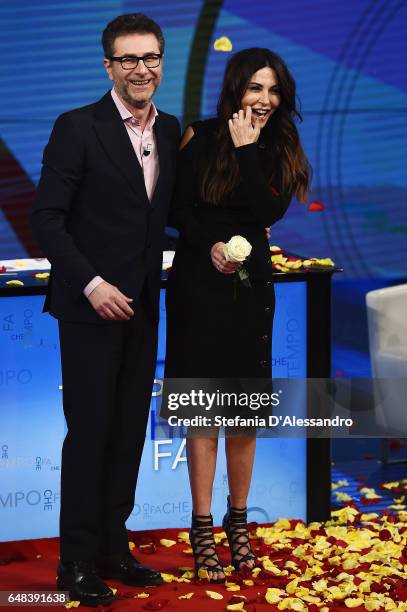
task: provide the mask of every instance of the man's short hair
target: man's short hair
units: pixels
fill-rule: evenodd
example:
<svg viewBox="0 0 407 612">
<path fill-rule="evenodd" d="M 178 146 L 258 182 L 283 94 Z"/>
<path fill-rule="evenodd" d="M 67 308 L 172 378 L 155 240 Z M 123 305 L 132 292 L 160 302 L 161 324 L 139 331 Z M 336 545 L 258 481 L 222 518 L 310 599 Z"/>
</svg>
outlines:
<svg viewBox="0 0 407 612">
<path fill-rule="evenodd" d="M 102 44 L 105 57 L 113 56 L 114 43 L 116 38 L 123 35 L 138 33 L 141 34 L 153 34 L 157 38 L 160 51 L 163 55 L 165 43 L 163 34 L 159 25 L 154 21 L 141 13 L 135 13 L 131 14 L 126 14 L 118 16 L 107 25 L 102 34 Z"/>
</svg>

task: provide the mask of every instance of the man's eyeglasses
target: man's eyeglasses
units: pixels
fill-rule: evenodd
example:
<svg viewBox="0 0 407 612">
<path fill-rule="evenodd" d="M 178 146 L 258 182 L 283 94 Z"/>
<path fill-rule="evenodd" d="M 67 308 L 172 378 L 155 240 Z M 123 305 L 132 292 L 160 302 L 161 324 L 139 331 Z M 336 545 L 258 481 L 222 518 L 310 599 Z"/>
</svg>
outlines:
<svg viewBox="0 0 407 612">
<path fill-rule="evenodd" d="M 142 60 L 144 64 L 147 68 L 155 68 L 159 66 L 163 54 L 152 54 L 139 57 L 134 55 L 117 57 L 115 56 L 110 56 L 107 58 L 111 61 L 118 61 L 121 65 L 124 70 L 129 70 L 137 68 L 139 61 Z"/>
</svg>

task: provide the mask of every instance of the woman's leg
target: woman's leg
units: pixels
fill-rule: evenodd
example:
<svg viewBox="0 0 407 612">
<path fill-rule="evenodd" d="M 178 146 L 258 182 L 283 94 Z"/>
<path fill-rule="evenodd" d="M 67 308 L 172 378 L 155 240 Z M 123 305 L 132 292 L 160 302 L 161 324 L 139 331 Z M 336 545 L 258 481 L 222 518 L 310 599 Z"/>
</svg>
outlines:
<svg viewBox="0 0 407 612">
<path fill-rule="evenodd" d="M 230 500 L 232 506 L 238 508 L 245 508 L 251 481 L 256 444 L 256 435 L 245 437 L 237 436 L 226 437 L 225 441 Z"/>
<path fill-rule="evenodd" d="M 210 515 L 214 475 L 215 475 L 218 441 L 217 435 L 213 437 L 191 438 L 187 438 L 186 448 L 189 476 L 193 505 L 193 516 L 192 535 L 199 536 L 200 523 L 205 523 L 203 517 Z M 202 526 L 201 533 L 207 533 L 208 537 L 200 540 L 198 545 L 194 549 L 197 564 L 204 564 L 208 572 L 208 575 L 211 581 L 224 580 L 224 575 L 222 571 L 209 571 L 210 566 L 220 565 L 216 555 L 211 559 L 207 559 L 205 564 L 205 558 L 209 552 L 213 552 L 214 541 L 210 531 Z"/>
<path fill-rule="evenodd" d="M 233 529 L 233 521 L 235 518 L 238 522 L 244 521 L 246 514 L 246 506 L 252 475 L 256 443 L 256 436 L 247 436 L 230 435 L 225 441 L 230 498 L 231 524 Z M 236 525 L 231 550 L 232 558 L 234 553 L 236 560 L 242 559 L 242 565 L 253 567 L 255 563 L 254 559 L 243 560 L 246 555 L 250 555 L 251 551 L 245 528 L 239 527 Z"/>
<path fill-rule="evenodd" d="M 189 476 L 193 506 L 193 513 L 197 515 L 209 515 L 211 507 L 212 491 L 216 465 L 218 442 L 218 437 L 211 437 L 193 438 L 187 438 L 186 447 L 187 459 Z"/>
</svg>

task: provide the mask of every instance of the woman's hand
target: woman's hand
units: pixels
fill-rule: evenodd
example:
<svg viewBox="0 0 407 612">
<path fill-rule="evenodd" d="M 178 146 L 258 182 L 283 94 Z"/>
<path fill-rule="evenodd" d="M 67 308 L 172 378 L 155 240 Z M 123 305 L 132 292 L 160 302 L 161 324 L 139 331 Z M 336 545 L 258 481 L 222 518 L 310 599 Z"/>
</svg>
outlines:
<svg viewBox="0 0 407 612">
<path fill-rule="evenodd" d="M 228 123 L 231 137 L 235 147 L 238 147 L 257 142 L 261 129 L 257 121 L 255 123 L 253 128 L 252 121 L 252 110 L 250 106 L 247 106 L 244 112 L 241 108 L 238 113 L 234 113 L 232 119 L 229 119 Z"/>
<path fill-rule="evenodd" d="M 235 262 L 227 261 L 224 254 L 223 248 L 226 244 L 223 242 L 218 242 L 212 246 L 210 254 L 212 262 L 215 268 L 220 272 L 226 274 L 232 274 L 236 272 L 239 268 L 241 266 L 240 262 Z"/>
</svg>

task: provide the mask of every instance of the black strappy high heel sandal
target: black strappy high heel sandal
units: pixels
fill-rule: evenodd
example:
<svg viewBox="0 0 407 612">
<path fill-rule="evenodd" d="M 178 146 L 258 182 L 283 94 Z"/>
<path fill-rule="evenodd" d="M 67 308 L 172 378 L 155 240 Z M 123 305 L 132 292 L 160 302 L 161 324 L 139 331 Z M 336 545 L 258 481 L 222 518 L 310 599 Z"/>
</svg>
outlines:
<svg viewBox="0 0 407 612">
<path fill-rule="evenodd" d="M 213 533 L 213 520 L 212 515 L 198 515 L 192 514 L 192 520 L 190 532 L 190 541 L 194 556 L 196 578 L 201 578 L 199 575 L 199 570 L 202 569 L 208 572 L 220 572 L 225 573 L 218 560 Z M 225 583 L 225 577 L 215 580 L 211 579 L 208 575 L 207 581 L 214 583 Z M 197 561 L 200 557 L 203 561 Z"/>
<path fill-rule="evenodd" d="M 223 520 L 222 525 L 228 540 L 230 549 L 232 564 L 237 572 L 241 569 L 242 564 L 252 561 L 256 562 L 256 558 L 251 549 L 249 537 L 247 529 L 247 508 L 240 509 L 230 506 L 230 499 L 229 495 L 227 500 L 228 506 L 227 512 Z M 243 548 L 248 552 L 241 552 Z"/>
</svg>

